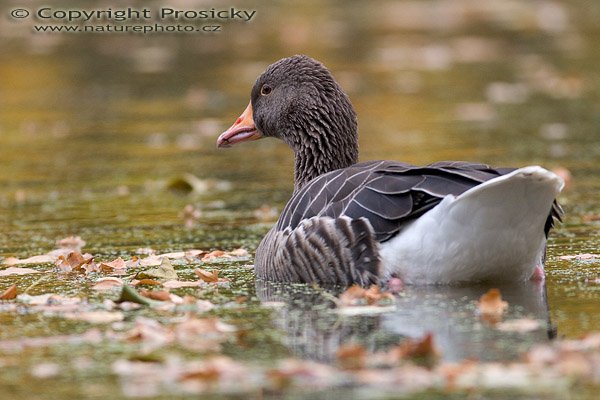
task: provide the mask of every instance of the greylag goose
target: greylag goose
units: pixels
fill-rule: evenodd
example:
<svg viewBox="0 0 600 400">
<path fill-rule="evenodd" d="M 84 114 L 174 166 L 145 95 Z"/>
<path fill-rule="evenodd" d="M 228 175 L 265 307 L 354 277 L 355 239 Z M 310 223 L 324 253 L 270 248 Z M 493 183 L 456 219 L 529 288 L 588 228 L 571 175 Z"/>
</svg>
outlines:
<svg viewBox="0 0 600 400">
<path fill-rule="evenodd" d="M 538 165 L 519 168 L 492 168 L 488 165 L 458 161 L 443 161 L 424 166 L 417 166 L 395 161 L 371 161 L 358 163 L 357 118 L 349 99 L 325 66 L 308 56 L 298 55 L 280 60 L 269 66 L 253 85 L 248 106 L 231 127 L 219 136 L 216 147 L 223 148 L 242 142 L 268 137 L 281 139 L 290 146 L 295 155 L 294 192 L 275 225 L 265 236 L 256 251 L 255 268 L 257 278 L 277 282 L 297 282 L 342 285 L 379 283 L 393 275 L 410 284 L 449 284 L 485 281 L 522 281 L 543 273 L 547 236 L 555 221 L 560 220 L 561 210 L 555 200 L 564 185 L 560 177 Z"/>
</svg>

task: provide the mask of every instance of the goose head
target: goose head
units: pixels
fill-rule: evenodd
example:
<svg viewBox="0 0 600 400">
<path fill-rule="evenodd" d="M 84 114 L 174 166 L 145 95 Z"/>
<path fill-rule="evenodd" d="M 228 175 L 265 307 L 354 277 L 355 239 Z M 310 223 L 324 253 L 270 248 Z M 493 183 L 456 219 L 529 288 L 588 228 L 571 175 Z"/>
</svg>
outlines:
<svg viewBox="0 0 600 400">
<path fill-rule="evenodd" d="M 249 104 L 233 125 L 219 136 L 217 143 L 218 148 L 229 147 L 238 143 L 270 137 L 282 140 L 292 149 L 295 155 L 295 186 L 297 190 L 309 181 L 324 173 L 355 164 L 358 159 L 358 139 L 356 114 L 349 99 L 324 65 L 308 56 L 298 55 L 282 59 L 269 66 L 257 79 L 251 91 Z"/>
</svg>

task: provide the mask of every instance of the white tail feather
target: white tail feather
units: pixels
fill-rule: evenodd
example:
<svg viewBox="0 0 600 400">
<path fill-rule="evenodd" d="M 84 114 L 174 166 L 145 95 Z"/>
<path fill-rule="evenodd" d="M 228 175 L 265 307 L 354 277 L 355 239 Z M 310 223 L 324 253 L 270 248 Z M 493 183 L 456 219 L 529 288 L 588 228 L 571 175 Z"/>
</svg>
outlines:
<svg viewBox="0 0 600 400">
<path fill-rule="evenodd" d="M 528 166 L 483 183 L 456 197 L 449 195 L 437 206 L 416 220 L 391 240 L 381 245 L 381 255 L 386 274 L 396 273 L 408 283 L 423 284 L 441 284 L 482 281 L 521 281 L 530 278 L 536 266 L 540 264 L 546 242 L 544 226 L 552 208 L 552 203 L 563 187 L 563 180 L 555 174 L 539 166 Z"/>
</svg>

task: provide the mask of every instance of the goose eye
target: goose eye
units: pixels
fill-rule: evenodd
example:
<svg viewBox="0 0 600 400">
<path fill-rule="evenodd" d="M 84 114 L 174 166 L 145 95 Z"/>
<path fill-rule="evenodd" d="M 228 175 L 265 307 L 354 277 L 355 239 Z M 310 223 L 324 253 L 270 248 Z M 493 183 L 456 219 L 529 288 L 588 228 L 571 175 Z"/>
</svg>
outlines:
<svg viewBox="0 0 600 400">
<path fill-rule="evenodd" d="M 264 85 L 261 87 L 261 91 L 260 93 L 265 96 L 271 93 L 272 89 L 269 85 Z"/>
</svg>

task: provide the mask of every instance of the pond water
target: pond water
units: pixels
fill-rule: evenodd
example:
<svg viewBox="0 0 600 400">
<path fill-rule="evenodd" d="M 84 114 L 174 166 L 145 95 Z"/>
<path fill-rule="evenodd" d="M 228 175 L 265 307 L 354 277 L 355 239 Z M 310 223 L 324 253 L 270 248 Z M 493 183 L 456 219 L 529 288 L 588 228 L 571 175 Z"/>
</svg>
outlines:
<svg viewBox="0 0 600 400">
<path fill-rule="evenodd" d="M 417 164 L 452 159 L 478 161 L 497 166 L 541 165 L 571 173 L 572 180 L 559 199 L 566 212 L 564 220 L 550 235 L 545 285 L 502 290 L 516 316 L 528 316 L 545 322 L 539 329 L 527 335 L 499 334 L 481 325 L 473 314 L 474 303 L 489 287 L 408 289 L 393 313 L 347 318 L 332 317 L 308 294 L 305 300 L 255 289 L 253 272 L 242 262 L 224 263 L 222 274 L 232 280 L 230 289 L 200 293 L 211 301 L 225 303 L 241 295 L 251 299 L 243 310 L 216 312 L 228 321 L 251 331 L 248 347 L 242 351 L 234 346 L 226 350 L 236 358 L 268 362 L 290 354 L 330 362 L 339 344 L 354 340 L 379 349 L 404 337 L 433 332 L 445 358 L 515 359 L 522 350 L 551 336 L 575 338 L 600 329 L 600 264 L 597 259 L 564 259 L 559 257 L 599 252 L 600 127 L 600 29 L 600 5 L 582 1 L 473 2 L 423 1 L 344 2 L 340 0 L 297 4 L 245 2 L 243 8 L 258 11 L 251 22 L 227 21 L 219 34 L 32 34 L 30 22 L 0 19 L 0 258 L 34 256 L 54 249 L 56 241 L 73 234 L 87 241 L 84 250 L 99 259 L 131 258 L 139 247 L 164 252 L 192 249 L 231 250 L 242 247 L 252 253 L 272 223 L 257 216 L 256 209 L 282 208 L 292 191 L 292 153 L 282 144 L 268 139 L 221 151 L 215 148 L 216 137 L 235 120 L 247 103 L 253 80 L 270 62 L 295 53 L 306 53 L 326 63 L 350 97 L 359 115 L 361 160 L 396 159 Z M 0 313 L 0 341 L 85 331 L 89 326 L 36 314 Z M 0 390 L 22 399 L 39 390 L 24 386 L 30 366 L 40 361 L 67 362 L 69 349 L 33 350 L 23 354 L 24 363 L 1 373 Z M 84 380 L 104 394 L 119 396 L 119 388 L 102 386 L 116 380 L 102 362 L 97 373 L 70 379 L 64 376 L 52 383 L 62 395 L 86 395 Z M 32 288 L 31 294 L 56 293 L 73 296 L 90 293 L 80 279 L 58 278 Z M 199 193 L 182 193 L 167 187 L 188 172 L 206 183 Z M 117 347 L 80 350 L 94 359 L 111 360 L 123 354 Z M 35 278 L 0 277 L 0 291 L 14 283 L 26 288 Z M 286 300 L 283 309 L 260 306 L 263 296 Z M 218 7 L 218 2 L 180 1 L 182 8 Z M 183 211 L 188 204 L 201 213 L 191 217 Z M 5 16 L 11 8 L 3 4 L 0 9 Z"/>
</svg>

